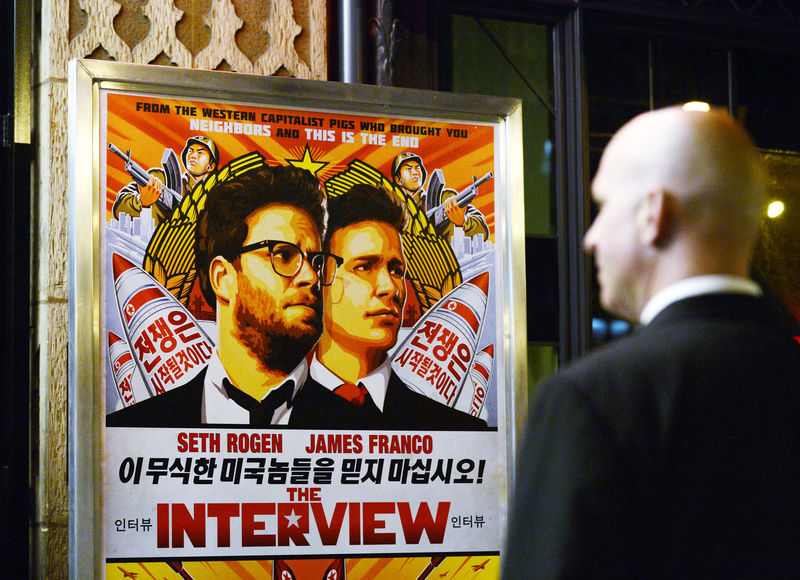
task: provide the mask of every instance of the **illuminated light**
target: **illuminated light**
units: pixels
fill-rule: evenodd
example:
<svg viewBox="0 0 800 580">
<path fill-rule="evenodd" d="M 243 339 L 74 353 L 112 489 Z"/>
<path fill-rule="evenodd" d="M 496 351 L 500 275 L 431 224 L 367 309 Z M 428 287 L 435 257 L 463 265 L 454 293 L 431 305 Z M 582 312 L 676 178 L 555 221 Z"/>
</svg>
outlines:
<svg viewBox="0 0 800 580">
<path fill-rule="evenodd" d="M 767 214 L 769 218 L 775 218 L 781 214 L 784 210 L 784 204 L 780 201 L 775 201 L 770 203 L 768 207 Z"/>
<path fill-rule="evenodd" d="M 683 110 L 688 111 L 708 112 L 710 110 L 710 106 L 707 102 L 693 101 L 687 103 L 682 106 Z"/>
<path fill-rule="evenodd" d="M 631 329 L 631 325 L 627 321 L 621 320 L 611 320 L 609 326 L 609 330 L 611 338 L 617 338 L 625 335 L 629 333 Z"/>
</svg>

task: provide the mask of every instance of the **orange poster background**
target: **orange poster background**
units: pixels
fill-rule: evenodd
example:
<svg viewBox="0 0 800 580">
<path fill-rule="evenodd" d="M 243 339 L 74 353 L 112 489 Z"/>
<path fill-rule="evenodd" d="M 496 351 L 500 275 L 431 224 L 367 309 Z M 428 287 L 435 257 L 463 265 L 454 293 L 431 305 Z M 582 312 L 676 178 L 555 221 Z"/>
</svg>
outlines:
<svg viewBox="0 0 800 580">
<path fill-rule="evenodd" d="M 421 156 L 429 176 L 434 169 L 442 168 L 446 182 L 446 187 L 460 191 L 471 184 L 473 176 L 479 177 L 494 169 L 493 127 L 489 126 L 325 113 L 160 98 L 110 93 L 107 97 L 107 141 L 126 151 L 130 150 L 134 160 L 144 168 L 159 167 L 164 148 L 172 148 L 179 157 L 187 138 L 200 134 L 213 139 L 220 151 L 220 168 L 232 160 L 251 151 L 259 151 L 273 164 L 299 163 L 312 170 L 322 182 L 345 169 L 348 161 L 359 159 L 379 170 L 391 181 L 391 163 L 400 152 L 411 151 Z M 226 120 L 203 116 L 203 109 L 255 114 L 254 124 L 270 126 L 270 137 L 195 130 L 191 129 L 191 119 Z M 111 208 L 119 189 L 131 181 L 121 159 L 106 150 L 106 185 L 107 219 L 112 219 Z M 394 134 L 389 131 L 392 124 L 439 130 L 439 135 L 420 135 L 418 147 L 411 148 L 391 145 Z M 485 216 L 492 240 L 494 235 L 494 184 L 491 180 L 479 187 L 479 193 L 472 203 Z M 385 135 L 387 145 L 363 144 L 361 122 L 385 125 L 385 131 L 363 131 Z M 262 122 L 262 116 L 271 114 L 297 117 L 301 120 L 321 119 L 321 126 L 315 126 L 284 122 Z M 337 127 L 353 122 L 354 143 L 341 143 L 343 129 Z M 314 140 L 314 132 L 333 131 L 334 141 Z M 299 137 L 278 136 L 278 130 L 299 130 Z M 466 138 L 448 137 L 447 128 L 466 134 Z M 190 108 L 195 108 L 195 115 L 184 114 Z M 170 112 L 145 112 L 149 109 Z M 307 136 L 306 129 L 312 131 L 310 140 Z"/>
<path fill-rule="evenodd" d="M 355 558 L 346 560 L 346 572 L 348 580 L 417 580 L 431 562 L 431 557 L 396 557 L 392 558 Z M 180 562 L 185 571 L 195 580 L 229 579 L 234 580 L 264 580 L 273 579 L 273 565 L 271 560 L 249 560 L 243 561 Z M 499 577 L 499 556 L 452 556 L 446 558 L 425 577 L 434 580 L 485 580 Z M 182 578 L 174 569 L 164 562 L 142 562 L 138 563 L 111 563 L 106 566 L 106 577 L 110 580 L 122 580 L 136 575 L 137 580 L 150 579 L 169 580 Z M 298 580 L 324 580 L 323 575 L 330 562 L 330 558 L 302 560 L 285 560 L 290 566 Z"/>
<path fill-rule="evenodd" d="M 494 170 L 494 126 L 333 113 L 112 93 L 106 93 L 105 141 L 131 153 L 132 159 L 144 168 L 159 167 L 164 148 L 172 148 L 179 159 L 187 138 L 201 134 L 213 139 L 219 151 L 218 170 L 239 157 L 253 151 L 261 152 L 270 164 L 292 164 L 307 168 L 323 182 L 346 169 L 348 162 L 358 159 L 375 168 L 391 181 L 391 164 L 399 153 L 410 151 L 422 157 L 428 176 L 437 168 L 443 171 L 446 187 L 460 191 L 472 184 L 474 179 Z M 110 562 L 106 564 L 106 578 L 165 579 L 188 577 L 198 580 L 209 578 L 272 578 L 272 560 L 187 561 L 181 564 L 189 576 L 181 576 L 167 562 Z M 431 557 L 347 558 L 347 577 L 351 579 L 417 579 L 430 563 Z M 425 577 L 454 579 L 495 578 L 499 577 L 499 556 L 462 555 L 448 557 Z M 106 222 L 113 219 L 111 208 L 119 190 L 132 180 L 119 157 L 104 148 Z M 495 229 L 495 182 L 491 180 L 481 185 L 471 204 L 484 215 L 493 242 Z M 192 128 L 192 119 L 201 120 L 269 126 L 270 136 L 236 133 L 232 124 L 225 132 L 204 131 Z M 298 580 L 320 579 L 331 559 L 290 560 Z M 392 137 L 397 136 L 418 138 L 416 146 L 392 145 Z M 217 115 L 246 118 L 252 113 L 256 120 L 236 120 L 203 115 L 204 109 L 217 111 Z M 400 133 L 390 131 L 392 123 L 412 128 Z M 412 135 L 416 127 L 419 133 L 438 131 L 438 135 Z M 352 132 L 353 142 L 342 142 L 347 131 Z M 377 135 L 384 135 L 386 145 L 376 144 Z M 269 115 L 284 116 L 283 121 L 270 120 Z M 448 136 L 448 128 L 462 136 Z M 374 141 L 365 143 L 361 134 L 368 134 L 367 141 Z M 371 125 L 362 129 L 362 122 Z M 382 125 L 383 131 L 373 130 Z"/>
</svg>

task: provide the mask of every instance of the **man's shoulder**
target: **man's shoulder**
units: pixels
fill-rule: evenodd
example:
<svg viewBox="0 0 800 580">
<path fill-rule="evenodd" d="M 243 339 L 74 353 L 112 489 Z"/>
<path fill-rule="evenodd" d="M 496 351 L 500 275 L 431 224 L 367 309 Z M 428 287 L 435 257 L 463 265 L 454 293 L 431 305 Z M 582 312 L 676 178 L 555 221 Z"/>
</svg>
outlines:
<svg viewBox="0 0 800 580">
<path fill-rule="evenodd" d="M 542 408 L 559 409 L 558 413 L 589 413 L 597 417 L 609 418 L 636 413 L 642 403 L 651 400 L 652 393 L 672 390 L 674 386 L 671 381 L 664 381 L 666 374 L 665 365 L 671 365 L 674 357 L 671 345 L 667 344 L 671 339 L 665 336 L 652 338 L 642 329 L 629 336 L 617 339 L 610 343 L 595 348 L 581 357 L 565 365 L 558 371 L 543 379 L 534 389 L 533 404 Z"/>
<path fill-rule="evenodd" d="M 620 338 L 608 343 L 595 347 L 583 355 L 567 364 L 558 372 L 551 376 L 552 379 L 559 379 L 581 383 L 591 382 L 592 377 L 601 378 L 609 374 L 617 373 L 638 366 L 642 362 L 652 361 L 651 338 L 648 333 L 637 330 L 634 334 Z M 664 336 L 658 343 L 659 349 L 667 346 L 663 339 L 670 340 Z"/>
<path fill-rule="evenodd" d="M 445 405 L 413 390 L 392 371 L 387 392 L 384 408 L 384 416 L 390 427 L 433 430 L 487 430 L 487 423 L 482 420 L 467 413 Z"/>
<path fill-rule="evenodd" d="M 197 426 L 201 424 L 201 410 L 205 372 L 203 371 L 185 384 L 110 414 L 106 418 L 106 426 L 111 427 L 184 427 Z"/>
<path fill-rule="evenodd" d="M 726 388 L 729 383 L 748 381 L 754 370 L 774 361 L 773 374 L 783 372 L 784 367 L 798 368 L 785 353 L 794 346 L 782 334 L 769 310 L 759 298 L 739 295 L 706 295 L 682 300 L 667 307 L 651 323 L 636 330 L 632 334 L 596 348 L 547 378 L 535 388 L 537 401 L 555 408 L 589 411 L 599 416 L 623 417 L 642 413 L 644 409 L 661 416 L 669 416 L 681 390 L 687 387 L 701 387 L 708 392 L 719 386 Z"/>
<path fill-rule="evenodd" d="M 312 406 L 322 403 L 334 401 L 338 402 L 337 399 L 341 399 L 330 390 L 321 384 L 309 375 L 298 391 L 293 400 L 292 405 L 301 407 Z"/>
<path fill-rule="evenodd" d="M 583 383 L 590 382 L 592 377 L 603 378 L 610 374 L 637 372 L 645 371 L 649 368 L 663 368 L 670 358 L 691 347 L 693 343 L 703 340 L 709 330 L 706 322 L 695 314 L 683 304 L 677 303 L 669 307 L 650 324 L 636 327 L 631 334 L 594 347 L 586 353 L 568 364 L 553 376 L 567 380 L 576 380 Z M 698 332 L 698 328 L 705 328 L 706 334 Z"/>
</svg>

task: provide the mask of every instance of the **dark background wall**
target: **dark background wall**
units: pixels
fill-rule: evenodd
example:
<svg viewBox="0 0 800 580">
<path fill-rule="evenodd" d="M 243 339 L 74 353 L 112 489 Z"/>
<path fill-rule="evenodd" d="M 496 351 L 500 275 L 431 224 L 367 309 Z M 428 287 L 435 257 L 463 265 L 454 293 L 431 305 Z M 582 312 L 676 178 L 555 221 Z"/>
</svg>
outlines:
<svg viewBox="0 0 800 580">
<path fill-rule="evenodd" d="M 783 218 L 765 224 L 766 235 L 755 271 L 782 304 L 792 301 L 800 314 L 800 282 L 787 290 L 788 281 L 800 279 L 798 250 L 800 222 L 800 195 L 792 184 L 800 163 L 800 3 L 780 0 L 749 2 L 738 0 L 620 0 L 482 1 L 417 0 L 393 3 L 398 29 L 394 76 L 394 85 L 522 97 L 524 132 L 536 135 L 525 143 L 527 261 L 528 265 L 528 335 L 532 349 L 550 345 L 562 362 L 631 328 L 614 320 L 599 308 L 591 261 L 584 256 L 579 242 L 593 215 L 588 183 L 607 140 L 627 120 L 645 110 L 697 100 L 726 108 L 744 123 L 775 170 L 774 189 L 787 203 Z M 549 156 L 543 156 L 535 143 L 547 143 Z"/>
<path fill-rule="evenodd" d="M 4 522 L 5 531 L 1 543 L 3 568 L 9 576 L 24 577 L 29 558 L 29 520 L 32 510 L 29 463 L 30 395 L 29 383 L 30 361 L 30 215 L 30 143 L 14 133 L 18 119 L 25 130 L 28 120 L 15 117 L 15 95 L 18 85 L 15 81 L 21 76 L 28 81 L 30 44 L 27 35 L 30 29 L 26 10 L 15 5 L 13 12 L 7 10 L 4 18 L 0 20 L 0 51 L 8 57 L 0 59 L 0 174 L 2 178 L 2 208 L 0 212 L 0 270 L 3 276 L 0 293 L 3 314 L 0 323 L 0 367 L 3 377 L 0 393 L 0 409 L 2 430 L 0 442 L 0 521 Z M 14 70 L 27 65 L 27 71 L 23 73 Z"/>
</svg>

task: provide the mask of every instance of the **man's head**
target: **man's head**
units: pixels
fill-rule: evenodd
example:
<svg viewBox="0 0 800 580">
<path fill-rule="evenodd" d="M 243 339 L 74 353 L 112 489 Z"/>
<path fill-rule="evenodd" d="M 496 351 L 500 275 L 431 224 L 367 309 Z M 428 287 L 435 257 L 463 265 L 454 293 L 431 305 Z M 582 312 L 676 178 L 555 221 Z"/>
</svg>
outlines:
<svg viewBox="0 0 800 580">
<path fill-rule="evenodd" d="M 317 180 L 308 171 L 286 166 L 273 167 L 263 166 L 215 185 L 208 193 L 205 207 L 198 219 L 196 242 L 198 276 L 201 289 L 209 304 L 216 307 L 221 344 L 226 332 L 252 352 L 264 367 L 289 372 L 318 340 L 321 332 L 321 304 L 319 271 L 311 263 L 319 264 L 319 253 L 326 220 L 325 199 Z"/>
<path fill-rule="evenodd" d="M 696 275 L 723 274 L 747 276 L 766 197 L 764 173 L 755 148 L 745 130 L 724 111 L 696 112 L 674 107 L 642 114 L 625 125 L 612 139 L 604 152 L 592 185 L 593 195 L 599 206 L 599 213 L 584 239 L 584 248 L 595 256 L 602 304 L 607 310 L 629 319 L 636 320 L 647 301 L 660 289 L 673 282 Z"/>
<path fill-rule="evenodd" d="M 218 160 L 218 151 L 215 142 L 208 137 L 202 136 L 189 137 L 181 154 L 181 159 L 186 170 L 193 176 L 199 179 L 217 168 Z"/>
<path fill-rule="evenodd" d="M 406 265 L 401 242 L 401 235 L 406 226 L 407 216 L 404 203 L 391 192 L 376 186 L 361 184 L 340 195 L 329 200 L 330 231 L 327 244 L 328 251 L 344 259 L 332 285 L 324 289 L 324 321 L 323 342 L 328 341 L 352 353 L 363 353 L 380 358 L 395 344 L 402 319 L 402 311 L 405 300 L 405 273 Z"/>
<path fill-rule="evenodd" d="M 426 171 L 421 158 L 417 154 L 406 152 L 398 155 L 393 162 L 392 171 L 392 176 L 395 184 L 401 187 L 410 193 L 415 193 L 421 189 L 424 185 L 427 175 Z"/>
</svg>

